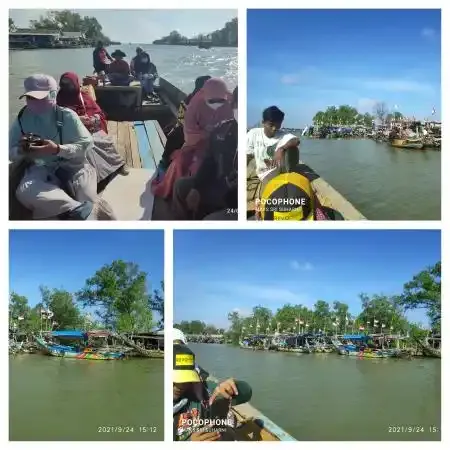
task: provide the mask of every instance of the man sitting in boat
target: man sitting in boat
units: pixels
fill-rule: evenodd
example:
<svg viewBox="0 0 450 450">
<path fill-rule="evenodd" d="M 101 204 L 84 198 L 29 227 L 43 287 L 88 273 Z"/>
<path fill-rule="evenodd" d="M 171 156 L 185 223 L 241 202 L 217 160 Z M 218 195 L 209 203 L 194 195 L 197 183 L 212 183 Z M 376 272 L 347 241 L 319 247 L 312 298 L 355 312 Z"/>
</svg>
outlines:
<svg viewBox="0 0 450 450">
<path fill-rule="evenodd" d="M 151 62 L 149 54 L 140 47 L 136 47 L 136 56 L 132 59 L 131 64 L 131 73 L 136 79 L 140 81 L 144 93 L 149 99 L 153 99 L 154 83 L 158 76 L 156 66 Z"/>
<path fill-rule="evenodd" d="M 113 60 L 106 50 L 102 41 L 98 41 L 96 46 L 93 52 L 93 62 L 94 70 L 98 75 L 103 74 L 107 72 L 109 65 Z"/>
<path fill-rule="evenodd" d="M 153 183 L 153 195 L 167 199 L 172 198 L 174 182 L 182 177 L 195 175 L 207 149 L 211 133 L 218 124 L 234 117 L 228 89 L 225 82 L 218 78 L 211 78 L 197 94 L 192 99 L 186 111 L 185 118 L 184 132 L 185 142 L 182 148 L 173 153 L 170 165 L 163 179 L 159 176 Z"/>
<path fill-rule="evenodd" d="M 176 328 L 173 328 L 172 336 L 173 338 L 173 345 L 180 345 L 187 346 L 187 340 L 185 334 L 180 330 Z M 206 381 L 209 376 L 209 373 L 200 366 L 196 364 L 195 368 L 199 375 L 202 381 Z"/>
<path fill-rule="evenodd" d="M 101 202 L 97 202 L 97 175 L 86 159 L 86 154 L 93 144 L 93 138 L 76 113 L 70 109 L 58 107 L 56 101 L 58 84 L 50 75 L 36 74 L 24 80 L 25 93 L 20 97 L 26 99 L 26 107 L 20 111 L 10 130 L 9 157 L 11 162 L 26 161 L 26 171 L 16 190 L 16 196 L 20 203 L 33 213 L 34 219 L 85 220 L 94 217 Z"/>
<path fill-rule="evenodd" d="M 130 67 L 128 63 L 123 59 L 127 56 L 124 52 L 119 49 L 113 52 L 111 56 L 114 58 L 113 62 L 109 65 L 108 70 L 108 77 L 110 81 L 112 86 L 128 86 L 132 78 L 130 74 Z"/>
<path fill-rule="evenodd" d="M 89 93 L 81 90 L 78 76 L 72 72 L 66 72 L 61 76 L 59 85 L 60 89 L 57 95 L 57 105 L 73 110 L 80 118 L 84 125 L 93 136 L 94 140 L 93 152 L 88 152 L 87 157 L 97 172 L 99 182 L 103 180 L 116 171 L 123 175 L 128 175 L 129 171 L 122 157 L 116 148 L 113 141 L 108 135 L 107 122 L 105 114 Z"/>
<path fill-rule="evenodd" d="M 200 76 L 195 81 L 195 89 L 180 103 L 176 123 L 171 130 L 167 132 L 167 139 L 161 160 L 158 166 L 158 170 L 160 174 L 164 174 L 170 164 L 172 153 L 176 150 L 181 148 L 184 143 L 184 136 L 183 129 L 186 109 L 193 97 L 202 89 L 204 85 L 211 77 L 209 76 Z"/>
<path fill-rule="evenodd" d="M 267 220 L 328 220 L 338 218 L 336 212 L 330 208 L 324 208 L 319 201 L 312 186 L 312 182 L 317 175 L 306 165 L 300 164 L 299 147 L 295 143 L 295 135 L 287 134 L 278 142 L 275 152 L 274 159 L 276 167 L 265 174 L 260 189 L 261 197 L 256 200 L 256 213 L 258 219 Z"/>
<path fill-rule="evenodd" d="M 219 384 L 210 381 L 202 382 L 195 363 L 195 355 L 187 346 L 179 344 L 173 346 L 173 427 L 174 433 L 173 440 L 178 441 L 208 441 L 229 440 L 230 429 L 219 425 L 206 426 L 201 422 L 207 419 L 223 419 L 230 423 L 230 428 L 235 427 L 234 417 L 230 411 L 230 407 L 250 401 L 252 394 L 251 388 L 246 382 L 229 379 Z M 227 428 L 223 433 L 218 428 Z"/>
<path fill-rule="evenodd" d="M 247 134 L 247 165 L 254 157 L 256 166 L 256 173 L 261 181 L 266 174 L 272 170 L 275 165 L 274 156 L 276 147 L 280 140 L 286 133 L 282 132 L 281 129 L 285 114 L 276 106 L 271 106 L 264 110 L 262 116 L 262 127 L 249 130 Z M 292 135 L 292 146 L 299 145 L 300 141 L 298 137 Z"/>
<path fill-rule="evenodd" d="M 186 220 L 194 216 L 198 219 L 205 218 L 205 220 L 237 220 L 237 154 L 238 132 L 237 114 L 238 100 L 238 88 L 236 87 L 233 93 L 232 102 L 234 117 L 219 124 L 214 130 L 211 136 L 209 147 L 197 173 L 193 176 L 181 178 L 176 181 L 174 186 L 173 203 L 175 218 L 179 220 Z"/>
</svg>

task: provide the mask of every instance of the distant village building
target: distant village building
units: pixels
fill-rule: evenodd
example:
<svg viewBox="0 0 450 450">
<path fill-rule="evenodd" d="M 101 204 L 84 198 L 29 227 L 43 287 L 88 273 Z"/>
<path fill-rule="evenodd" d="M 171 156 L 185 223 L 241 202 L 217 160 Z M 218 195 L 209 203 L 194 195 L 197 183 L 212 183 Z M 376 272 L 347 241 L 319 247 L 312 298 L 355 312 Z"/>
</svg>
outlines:
<svg viewBox="0 0 450 450">
<path fill-rule="evenodd" d="M 85 37 L 83 33 L 79 32 L 64 32 L 53 30 L 45 30 L 17 29 L 16 30 L 9 32 L 9 48 L 14 49 L 52 48 L 64 48 L 81 46 L 85 41 Z"/>
<path fill-rule="evenodd" d="M 59 40 L 64 43 L 71 43 L 78 44 L 82 42 L 85 38 L 84 34 L 80 32 L 62 32 L 60 36 Z"/>
<path fill-rule="evenodd" d="M 9 47 L 14 49 L 15 48 L 51 48 L 59 39 L 60 35 L 60 31 L 50 30 L 44 30 L 36 31 L 28 29 L 17 29 L 9 33 Z"/>
</svg>

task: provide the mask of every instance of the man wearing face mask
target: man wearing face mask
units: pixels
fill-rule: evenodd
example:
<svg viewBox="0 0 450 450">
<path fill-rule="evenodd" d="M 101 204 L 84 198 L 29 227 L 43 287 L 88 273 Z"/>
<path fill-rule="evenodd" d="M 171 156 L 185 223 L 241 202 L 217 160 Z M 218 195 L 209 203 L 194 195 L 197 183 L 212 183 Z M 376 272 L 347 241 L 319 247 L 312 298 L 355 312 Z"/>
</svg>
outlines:
<svg viewBox="0 0 450 450">
<path fill-rule="evenodd" d="M 207 152 L 196 174 L 192 177 L 181 178 L 175 183 L 173 199 L 173 205 L 177 220 L 187 220 L 193 213 L 198 219 L 211 220 L 237 220 L 237 147 L 238 125 L 237 121 L 238 95 L 238 89 L 236 86 L 232 98 L 233 118 L 222 122 L 216 126 L 211 135 L 210 142 Z"/>
<path fill-rule="evenodd" d="M 16 197 L 20 203 L 33 213 L 33 219 L 85 220 L 96 216 L 99 206 L 104 207 L 103 202 L 97 202 L 97 176 L 95 170 L 87 163 L 86 154 L 93 144 L 93 138 L 76 113 L 70 109 L 58 107 L 56 103 L 57 91 L 57 82 L 53 77 L 42 74 L 35 74 L 24 80 L 25 93 L 19 98 L 26 98 L 26 107 L 21 110 L 10 131 L 9 156 L 11 162 L 27 160 L 25 173 L 16 190 Z M 30 143 L 30 134 L 34 136 Z"/>
<path fill-rule="evenodd" d="M 136 47 L 136 56 L 132 59 L 131 64 L 131 72 L 135 77 L 140 82 L 145 95 L 150 98 L 152 97 L 153 91 L 154 82 L 158 76 L 156 66 L 151 62 L 149 54 L 140 47 Z"/>
</svg>

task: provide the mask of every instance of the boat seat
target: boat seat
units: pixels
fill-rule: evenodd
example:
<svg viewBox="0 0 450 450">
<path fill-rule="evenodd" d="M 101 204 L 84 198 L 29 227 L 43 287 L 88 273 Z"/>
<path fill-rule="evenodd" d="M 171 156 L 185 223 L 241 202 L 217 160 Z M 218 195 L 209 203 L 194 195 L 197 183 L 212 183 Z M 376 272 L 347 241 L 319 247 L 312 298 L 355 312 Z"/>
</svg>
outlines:
<svg viewBox="0 0 450 450">
<path fill-rule="evenodd" d="M 126 221 L 133 220 L 151 220 L 154 201 L 154 197 L 151 191 L 151 182 L 156 172 L 156 170 L 130 168 L 130 173 L 126 176 L 119 175 L 109 182 L 100 195 L 105 200 L 109 203 L 113 210 L 117 220 L 122 220 Z"/>
<path fill-rule="evenodd" d="M 95 90 L 97 102 L 104 111 L 119 111 L 123 112 L 124 110 L 133 113 L 142 107 L 142 100 L 143 96 L 142 92 L 142 88 L 140 84 L 136 85 L 124 86 L 113 86 L 109 85 L 103 86 L 97 86 Z"/>
<path fill-rule="evenodd" d="M 137 143 L 142 165 L 142 167 L 152 170 L 156 170 L 156 169 L 164 151 L 164 144 L 161 135 L 164 135 L 158 121 L 136 121 L 134 124 L 134 128 L 137 140 Z"/>
</svg>

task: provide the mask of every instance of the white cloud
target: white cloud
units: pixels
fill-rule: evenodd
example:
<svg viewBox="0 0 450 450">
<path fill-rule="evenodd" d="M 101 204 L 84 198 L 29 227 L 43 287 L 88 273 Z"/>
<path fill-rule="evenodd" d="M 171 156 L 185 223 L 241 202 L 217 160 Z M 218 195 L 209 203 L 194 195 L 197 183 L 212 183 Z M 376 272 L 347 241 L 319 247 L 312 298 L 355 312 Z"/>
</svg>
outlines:
<svg viewBox="0 0 450 450">
<path fill-rule="evenodd" d="M 314 269 L 313 265 L 309 262 L 300 263 L 299 261 L 295 260 L 294 260 L 290 262 L 290 265 L 293 270 L 302 271 L 309 271 Z"/>
<path fill-rule="evenodd" d="M 317 77 L 321 74 L 319 70 L 316 67 L 310 66 L 306 67 L 300 71 L 293 73 L 283 74 L 280 79 L 282 84 L 291 85 L 295 85 L 309 83 L 312 81 L 317 81 Z"/>
<path fill-rule="evenodd" d="M 425 38 L 426 39 L 434 39 L 437 35 L 436 30 L 426 27 L 421 30 L 421 36 Z"/>
<path fill-rule="evenodd" d="M 251 315 L 252 311 L 248 309 L 242 308 L 234 308 L 233 311 L 234 312 L 238 313 L 240 317 L 247 317 Z"/>
<path fill-rule="evenodd" d="M 295 74 L 286 74 L 281 77 L 281 83 L 284 84 L 290 85 L 297 84 L 299 83 L 300 79 L 299 75 Z"/>
<path fill-rule="evenodd" d="M 260 283 L 254 284 L 248 283 L 214 283 L 213 285 L 209 283 L 209 289 L 213 288 L 215 292 L 221 291 L 221 295 L 238 300 L 245 300 L 246 304 L 256 305 L 259 303 L 266 306 L 269 303 L 284 303 L 305 304 L 308 300 L 304 295 L 296 293 L 280 284 L 272 283 Z"/>
<path fill-rule="evenodd" d="M 369 89 L 380 90 L 391 92 L 400 92 L 423 93 L 433 93 L 434 91 L 433 87 L 429 84 L 406 79 L 399 78 L 397 79 L 384 79 L 362 80 L 362 84 L 365 88 Z"/>
<path fill-rule="evenodd" d="M 378 100 L 370 98 L 359 98 L 356 106 L 359 112 L 363 113 L 367 112 L 372 113 L 375 106 L 378 101 Z"/>
</svg>

